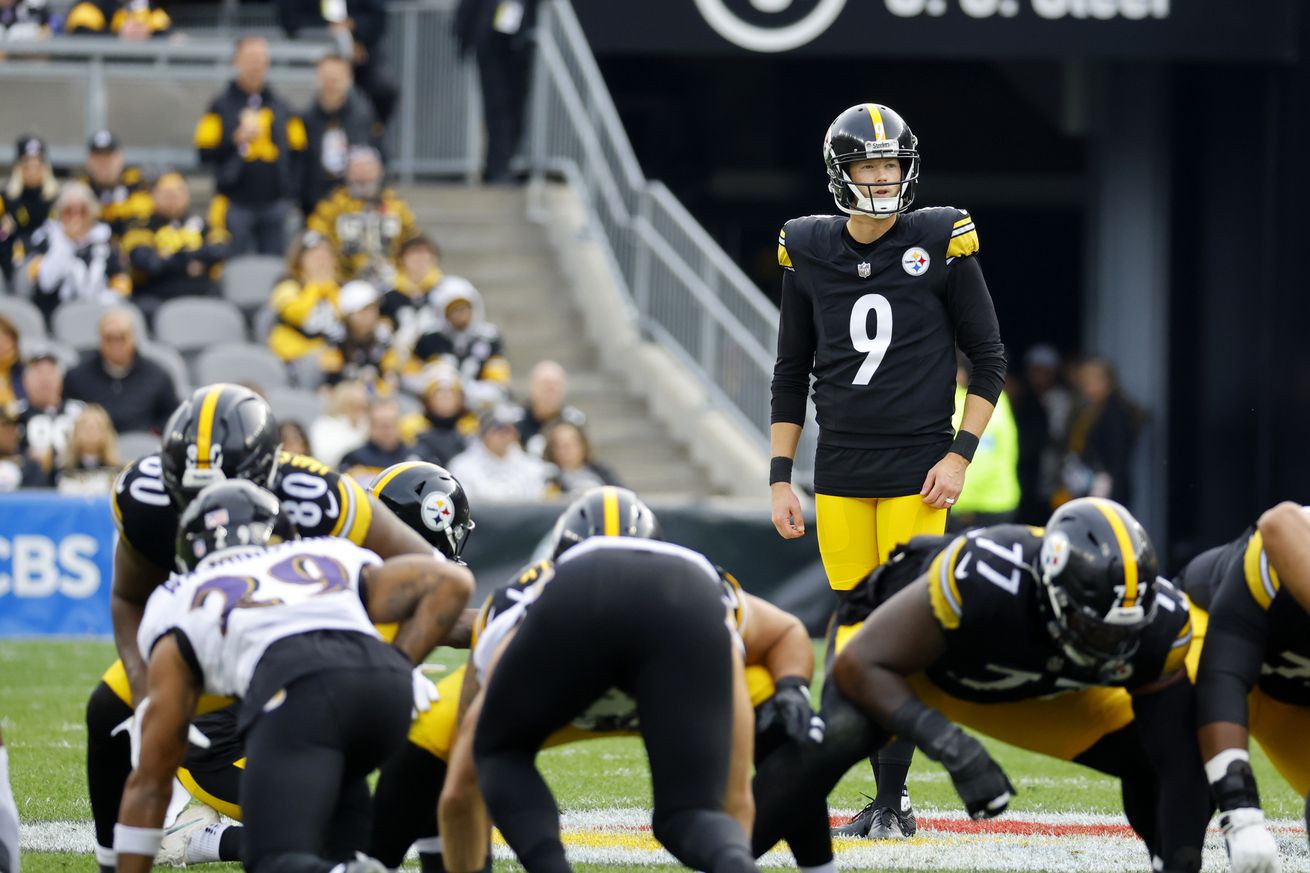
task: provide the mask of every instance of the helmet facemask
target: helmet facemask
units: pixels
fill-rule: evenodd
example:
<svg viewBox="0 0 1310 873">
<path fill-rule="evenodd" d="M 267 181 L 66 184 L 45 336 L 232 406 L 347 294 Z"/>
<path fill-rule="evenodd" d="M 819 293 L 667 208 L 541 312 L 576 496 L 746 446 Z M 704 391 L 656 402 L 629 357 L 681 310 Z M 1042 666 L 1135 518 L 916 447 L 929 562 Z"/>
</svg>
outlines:
<svg viewBox="0 0 1310 873">
<path fill-rule="evenodd" d="M 831 131 L 824 144 L 824 157 L 829 179 L 829 189 L 838 208 L 847 215 L 867 215 L 876 219 L 886 219 L 908 210 L 915 199 L 919 177 L 920 163 L 918 152 L 913 148 L 902 148 L 897 140 L 866 140 L 863 149 L 838 153 L 831 143 Z M 901 165 L 901 179 L 897 182 L 873 183 L 857 183 L 851 178 L 848 169 L 855 162 L 896 158 Z M 874 198 L 871 193 L 878 188 L 898 188 L 897 196 Z"/>
</svg>

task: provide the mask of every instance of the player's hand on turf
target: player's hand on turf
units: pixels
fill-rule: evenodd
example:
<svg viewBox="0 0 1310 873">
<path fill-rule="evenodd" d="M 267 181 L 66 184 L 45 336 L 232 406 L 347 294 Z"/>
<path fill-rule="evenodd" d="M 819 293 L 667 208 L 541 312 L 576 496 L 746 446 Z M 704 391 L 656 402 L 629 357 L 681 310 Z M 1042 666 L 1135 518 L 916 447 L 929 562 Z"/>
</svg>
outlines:
<svg viewBox="0 0 1310 873">
<path fill-rule="evenodd" d="M 757 732 L 762 733 L 778 726 L 791 741 L 821 743 L 824 736 L 825 724 L 822 718 L 813 711 L 809 685 L 802 678 L 794 676 L 778 679 L 774 694 L 760 706 L 756 724 Z"/>
<path fill-rule="evenodd" d="M 785 482 L 778 482 L 771 487 L 772 497 L 772 520 L 779 534 L 786 539 L 801 537 L 805 534 L 805 523 L 800 503 L 790 484 Z"/>
<path fill-rule="evenodd" d="M 968 463 L 960 454 L 949 452 L 930 469 L 921 488 L 921 496 L 924 503 L 938 509 L 947 508 L 955 503 L 963 487 Z"/>
<path fill-rule="evenodd" d="M 977 739 L 961 732 L 950 760 L 943 758 L 942 763 L 947 767 L 954 785 L 970 816 L 975 819 L 992 818 L 1004 812 L 1016 791 L 1007 776 Z"/>
<path fill-rule="evenodd" d="M 1220 823 L 1225 839 L 1230 860 L 1231 873 L 1276 873 L 1280 870 L 1277 843 L 1267 828 L 1263 812 L 1257 808 L 1239 808 L 1220 813 Z"/>
<path fill-rule="evenodd" d="M 424 673 L 421 667 L 415 667 L 412 672 L 413 699 L 414 703 L 413 717 L 417 718 L 418 714 L 429 710 L 433 704 L 439 700 L 440 696 L 436 685 L 430 681 Z"/>
</svg>

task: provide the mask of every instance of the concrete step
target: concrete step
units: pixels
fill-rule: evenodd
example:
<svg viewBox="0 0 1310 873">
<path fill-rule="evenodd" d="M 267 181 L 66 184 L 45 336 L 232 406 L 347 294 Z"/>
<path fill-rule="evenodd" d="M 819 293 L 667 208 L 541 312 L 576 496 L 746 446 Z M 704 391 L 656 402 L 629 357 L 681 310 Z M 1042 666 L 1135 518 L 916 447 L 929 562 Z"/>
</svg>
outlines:
<svg viewBox="0 0 1310 873">
<path fill-rule="evenodd" d="M 534 286 L 541 286 L 543 277 L 554 277 L 555 266 L 552 260 L 536 252 L 510 249 L 503 251 L 474 252 L 454 251 L 442 254 L 441 262 L 444 272 L 465 276 L 478 285 L 477 276 L 484 283 L 489 281 L 509 284 L 524 278 L 531 279 Z"/>
</svg>

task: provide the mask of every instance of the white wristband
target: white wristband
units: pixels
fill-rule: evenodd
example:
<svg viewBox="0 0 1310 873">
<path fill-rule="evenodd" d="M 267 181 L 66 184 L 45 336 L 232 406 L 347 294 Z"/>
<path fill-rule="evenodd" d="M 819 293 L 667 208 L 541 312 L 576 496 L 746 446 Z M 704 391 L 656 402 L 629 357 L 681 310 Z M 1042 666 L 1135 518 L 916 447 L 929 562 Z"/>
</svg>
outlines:
<svg viewBox="0 0 1310 873">
<path fill-rule="evenodd" d="M 1212 784 L 1221 780 L 1226 774 L 1231 763 L 1235 761 L 1249 762 L 1249 750 L 1238 748 L 1229 748 L 1221 751 L 1205 763 L 1205 770 L 1208 782 Z"/>
<path fill-rule="evenodd" d="M 143 855 L 153 859 L 159 849 L 163 835 L 163 828 L 147 828 L 116 824 L 114 830 L 114 849 L 117 854 L 128 854 Z"/>
</svg>

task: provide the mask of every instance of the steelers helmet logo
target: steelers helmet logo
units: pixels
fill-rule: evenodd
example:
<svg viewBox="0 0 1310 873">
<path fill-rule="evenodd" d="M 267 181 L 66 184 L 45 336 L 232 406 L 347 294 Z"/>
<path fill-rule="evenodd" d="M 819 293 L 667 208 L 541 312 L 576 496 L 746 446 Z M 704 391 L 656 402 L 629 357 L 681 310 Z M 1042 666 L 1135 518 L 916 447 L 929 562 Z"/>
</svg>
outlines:
<svg viewBox="0 0 1310 873">
<path fill-rule="evenodd" d="M 912 276 L 919 276 L 926 273 L 931 263 L 930 257 L 926 251 L 919 247 L 911 247 L 905 251 L 901 260 L 902 266 L 906 273 Z"/>
<path fill-rule="evenodd" d="M 420 516 L 424 525 L 431 530 L 438 532 L 446 530 L 450 525 L 454 516 L 454 510 L 448 495 L 440 492 L 429 493 L 423 500 L 420 509 Z"/>
<path fill-rule="evenodd" d="M 1044 536 L 1040 553 L 1040 566 L 1045 579 L 1051 579 L 1057 577 L 1067 566 L 1070 556 L 1070 542 L 1067 535 L 1061 531 L 1055 531 Z"/>
<path fill-rule="evenodd" d="M 721 36 L 736 45 L 755 52 L 785 52 L 807 44 L 826 32 L 837 19 L 846 5 L 847 0 L 752 0 L 747 2 L 724 0 L 694 0 L 696 6 L 708 24 Z"/>
</svg>

